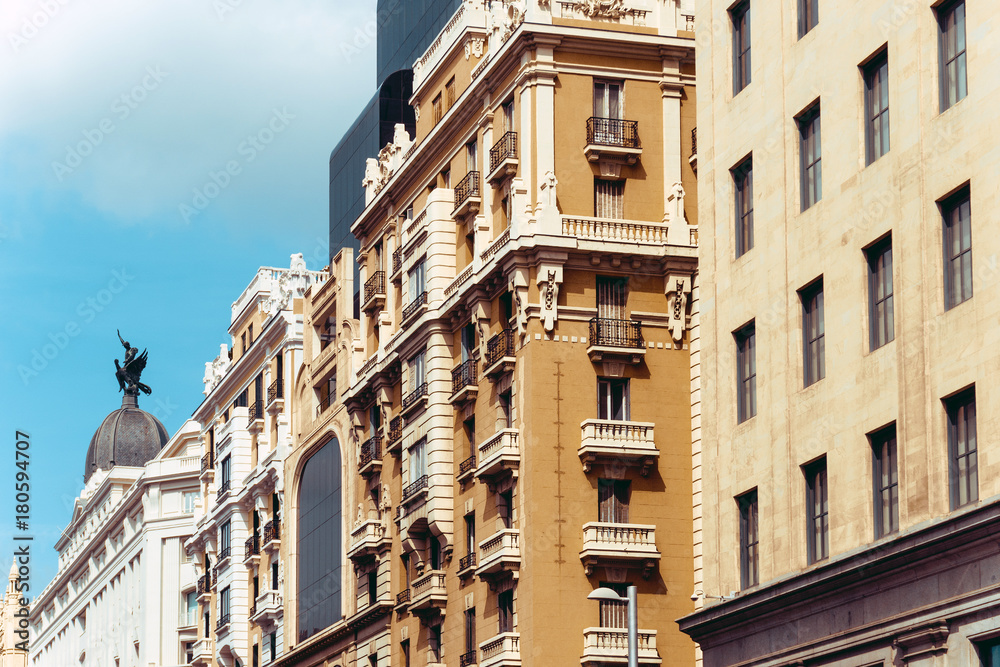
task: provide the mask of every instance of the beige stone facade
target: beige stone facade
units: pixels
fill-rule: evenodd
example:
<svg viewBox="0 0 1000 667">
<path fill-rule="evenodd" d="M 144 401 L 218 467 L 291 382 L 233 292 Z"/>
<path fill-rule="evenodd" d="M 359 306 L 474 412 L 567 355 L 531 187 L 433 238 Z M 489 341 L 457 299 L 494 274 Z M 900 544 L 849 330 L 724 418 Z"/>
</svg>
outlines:
<svg viewBox="0 0 1000 667">
<path fill-rule="evenodd" d="M 306 294 L 305 367 L 299 381 L 295 453 L 285 461 L 286 497 L 302 505 L 289 513 L 286 589 L 284 665 L 476 665 L 625 664 L 624 616 L 585 599 L 598 585 L 638 585 L 641 665 L 694 664 L 694 644 L 677 630 L 673 619 L 691 611 L 691 318 L 697 247 L 696 181 L 690 145 L 694 123 L 693 14 L 683 3 L 479 2 L 469 0 L 415 65 L 412 103 L 418 108 L 415 138 L 398 126 L 395 140 L 367 165 L 367 207 L 352 229 L 361 240 L 359 320 L 347 316 L 351 290 L 346 273 Z M 344 524 L 326 566 L 342 571 L 341 605 L 320 613 L 311 611 L 330 590 L 309 588 L 317 567 L 300 546 L 316 528 L 310 461 L 319 456 L 343 475 L 321 491 L 342 497 L 324 511 Z"/>
<path fill-rule="evenodd" d="M 23 648 L 27 645 L 27 632 L 28 628 L 27 615 L 28 608 L 23 591 L 24 582 L 20 578 L 18 572 L 18 565 L 15 558 L 9 576 L 5 594 L 0 602 L 0 667 L 27 667 L 28 651 Z M 23 617 L 24 623 L 20 622 Z"/>
<path fill-rule="evenodd" d="M 1000 8 L 994 2 L 818 2 L 802 1 L 737 3 L 703 0 L 698 3 L 698 123 L 701 382 L 695 394 L 701 437 L 696 459 L 696 581 L 704 608 L 679 623 L 700 644 L 706 665 L 996 665 L 1000 591 L 1000 444 L 994 427 L 1000 407 L 996 373 L 1000 356 L 992 341 L 1000 308 L 996 206 L 998 87 L 994 31 L 1000 24 Z M 751 210 L 752 237 L 742 232 Z"/>
</svg>

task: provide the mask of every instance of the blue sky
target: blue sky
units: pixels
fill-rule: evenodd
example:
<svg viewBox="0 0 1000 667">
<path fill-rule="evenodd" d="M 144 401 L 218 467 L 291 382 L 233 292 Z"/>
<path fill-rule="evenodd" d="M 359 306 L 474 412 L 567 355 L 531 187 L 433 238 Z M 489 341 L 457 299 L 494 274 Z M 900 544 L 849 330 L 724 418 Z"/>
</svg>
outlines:
<svg viewBox="0 0 1000 667">
<path fill-rule="evenodd" d="M 121 405 L 112 361 L 122 353 L 115 328 L 150 356 L 143 379 L 154 391 L 139 401 L 174 433 L 202 400 L 204 366 L 228 340 L 229 308 L 260 266 L 287 266 L 292 252 L 303 252 L 311 270 L 325 266 L 327 257 L 328 153 L 374 91 L 374 1 L 177 0 L 139 3 L 129 0 L 5 0 L 0 7 L 0 365 L 0 437 L 7 460 L 0 495 L 0 561 L 12 554 L 15 430 L 31 434 L 31 533 L 35 540 L 31 587 L 36 594 L 55 575 L 57 558 L 53 546 L 71 516 L 73 500 L 82 488 L 85 449 L 104 416 Z"/>
</svg>

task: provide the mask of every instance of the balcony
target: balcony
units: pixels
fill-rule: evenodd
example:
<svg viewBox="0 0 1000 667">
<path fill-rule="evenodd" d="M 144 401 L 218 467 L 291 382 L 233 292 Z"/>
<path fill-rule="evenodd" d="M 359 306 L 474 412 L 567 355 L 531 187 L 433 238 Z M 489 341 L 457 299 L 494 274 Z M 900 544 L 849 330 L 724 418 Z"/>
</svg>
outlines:
<svg viewBox="0 0 1000 667">
<path fill-rule="evenodd" d="M 413 500 L 419 496 L 426 496 L 428 492 L 429 478 L 427 475 L 423 475 L 415 481 L 403 488 L 402 495 L 402 503 L 407 503 Z"/>
<path fill-rule="evenodd" d="M 452 370 L 452 394 L 449 400 L 453 405 L 462 406 L 471 401 L 476 400 L 478 393 L 478 385 L 477 362 L 475 359 L 469 359 Z"/>
<path fill-rule="evenodd" d="M 467 652 L 460 655 L 460 667 L 471 667 L 477 664 L 477 652 L 474 648 L 473 650 Z"/>
<path fill-rule="evenodd" d="M 280 522 L 273 520 L 267 522 L 264 527 L 263 532 L 262 548 L 265 553 L 277 553 L 280 547 Z"/>
<path fill-rule="evenodd" d="M 402 416 L 397 416 L 390 421 L 388 431 L 386 437 L 386 453 L 394 455 L 398 455 L 401 453 L 402 437 L 403 420 Z"/>
<path fill-rule="evenodd" d="M 634 165 L 638 160 L 642 151 L 638 135 L 638 121 L 608 118 L 592 117 L 587 120 L 586 127 L 586 145 L 584 151 L 587 158 L 590 162 L 608 161 L 620 164 Z"/>
<path fill-rule="evenodd" d="M 265 413 L 264 408 L 264 404 L 262 400 L 257 400 L 249 404 L 248 409 L 248 430 L 252 433 L 259 433 L 263 426 Z"/>
<path fill-rule="evenodd" d="M 412 581 L 411 589 L 411 599 L 409 605 L 410 611 L 422 611 L 443 608 L 447 601 L 446 576 L 444 570 L 432 570 Z"/>
<path fill-rule="evenodd" d="M 479 212 L 481 203 L 480 178 L 480 173 L 477 171 L 470 171 L 456 186 L 454 190 L 454 205 L 453 216 L 457 218 L 463 218 L 469 215 L 475 215 Z"/>
<path fill-rule="evenodd" d="M 214 478 L 214 453 L 209 450 L 201 459 L 201 467 L 200 480 L 202 481 L 211 482 Z"/>
<path fill-rule="evenodd" d="M 253 567 L 257 565 L 259 561 L 260 547 L 260 535 L 254 534 L 245 541 L 244 560 L 244 564 L 248 567 Z"/>
<path fill-rule="evenodd" d="M 479 445 L 479 462 L 476 468 L 476 477 L 489 483 L 518 468 L 520 460 L 519 447 L 519 433 L 517 429 L 507 428 L 499 431 L 493 436 Z"/>
<path fill-rule="evenodd" d="M 231 546 L 227 545 L 221 548 L 219 552 L 219 564 L 222 564 L 231 557 L 232 551 Z"/>
<path fill-rule="evenodd" d="M 197 597 L 200 602 L 207 603 L 210 598 L 213 585 L 213 578 L 211 572 L 198 578 L 197 585 Z"/>
<path fill-rule="evenodd" d="M 498 140 L 490 150 L 490 168 L 488 180 L 494 187 L 500 186 L 507 178 L 515 175 L 518 167 L 517 132 L 507 132 Z"/>
<path fill-rule="evenodd" d="M 396 599 L 396 610 L 401 612 L 405 610 L 408 606 L 410 601 L 410 594 L 411 592 L 409 588 L 407 588 L 397 594 Z"/>
<path fill-rule="evenodd" d="M 610 664 L 628 665 L 628 648 L 627 629 L 621 628 L 588 627 L 584 631 L 584 652 L 581 658 L 581 665 L 597 667 Z M 656 630 L 650 630 L 638 629 L 638 664 L 643 665 L 660 665 L 662 661 L 656 650 Z"/>
<path fill-rule="evenodd" d="M 251 622 L 255 623 L 266 631 L 280 620 L 283 615 L 283 602 L 281 593 L 277 591 L 265 591 L 258 596 L 254 603 L 254 612 L 250 618 Z"/>
<path fill-rule="evenodd" d="M 222 481 L 219 486 L 217 493 L 217 501 L 221 502 L 223 498 L 227 496 L 231 488 L 231 480 L 226 479 Z"/>
<path fill-rule="evenodd" d="M 356 527 L 351 534 L 351 541 L 347 554 L 350 559 L 359 562 L 376 556 L 379 552 L 389 548 L 392 539 L 380 519 L 368 519 Z"/>
<path fill-rule="evenodd" d="M 480 655 L 479 667 L 520 667 L 521 661 L 519 642 L 519 633 L 506 632 L 498 635 L 479 645 Z"/>
<path fill-rule="evenodd" d="M 192 665 L 198 667 L 211 665 L 214 657 L 214 643 L 212 638 L 204 637 L 195 642 L 192 650 L 193 654 Z"/>
<path fill-rule="evenodd" d="M 403 256 L 401 246 L 392 252 L 392 267 L 390 279 L 394 282 L 401 280 L 402 270 L 402 260 Z"/>
<path fill-rule="evenodd" d="M 698 160 L 697 141 L 697 127 L 691 129 L 691 152 L 688 161 L 693 170 L 697 173 Z"/>
<path fill-rule="evenodd" d="M 362 444 L 359 462 L 359 473 L 366 478 L 381 470 L 381 451 L 382 435 L 375 435 Z"/>
<path fill-rule="evenodd" d="M 583 548 L 580 554 L 587 576 L 593 574 L 594 568 L 602 565 L 614 567 L 630 566 L 641 568 L 643 577 L 649 579 L 661 555 L 655 545 L 655 526 L 649 525 L 618 523 L 590 522 L 583 525 Z"/>
<path fill-rule="evenodd" d="M 267 391 L 267 407 L 270 412 L 273 409 L 274 412 L 280 411 L 283 406 L 283 378 L 278 378 L 271 383 Z"/>
<path fill-rule="evenodd" d="M 460 559 L 459 568 L 457 575 L 461 578 L 474 574 L 476 570 L 477 559 L 477 555 L 475 551 L 472 551 Z"/>
<path fill-rule="evenodd" d="M 425 382 L 420 383 L 415 389 L 404 396 L 402 400 L 402 412 L 406 414 L 426 406 L 428 398 L 428 384 Z"/>
<path fill-rule="evenodd" d="M 402 324 L 405 325 L 419 314 L 425 311 L 428 299 L 427 291 L 423 291 L 412 301 L 403 308 L 402 315 Z"/>
<path fill-rule="evenodd" d="M 366 312 L 370 312 L 384 307 L 386 296 L 386 275 L 384 271 L 376 271 L 366 282 L 364 286 L 364 295 L 362 309 Z"/>
<path fill-rule="evenodd" d="M 508 328 L 495 335 L 488 341 L 483 374 L 494 382 L 505 373 L 513 370 L 516 362 L 515 353 L 515 338 L 516 330 Z"/>
<path fill-rule="evenodd" d="M 217 620 L 216 627 L 216 634 L 220 634 L 227 631 L 231 618 L 229 612 L 224 614 L 220 614 Z"/>
<path fill-rule="evenodd" d="M 488 579 L 503 575 L 508 572 L 518 570 L 520 565 L 519 530 L 515 529 L 504 529 L 496 533 L 479 544 L 479 563 L 475 573 L 481 578 Z"/>
<path fill-rule="evenodd" d="M 601 463 L 607 466 L 623 466 L 630 465 L 639 466 L 644 477 L 655 467 L 659 454 L 654 441 L 654 423 L 591 419 L 581 422 L 582 438 L 578 453 L 583 464 L 584 472 L 589 472 L 595 463 Z"/>
<path fill-rule="evenodd" d="M 461 462 L 459 468 L 459 472 L 456 479 L 463 484 L 467 482 L 472 478 L 476 471 L 476 458 L 474 454 Z"/>
<path fill-rule="evenodd" d="M 622 361 L 635 365 L 641 363 L 646 351 L 640 321 L 611 319 L 595 317 L 589 321 L 589 336 L 587 352 L 592 362 L 609 361 Z"/>
</svg>

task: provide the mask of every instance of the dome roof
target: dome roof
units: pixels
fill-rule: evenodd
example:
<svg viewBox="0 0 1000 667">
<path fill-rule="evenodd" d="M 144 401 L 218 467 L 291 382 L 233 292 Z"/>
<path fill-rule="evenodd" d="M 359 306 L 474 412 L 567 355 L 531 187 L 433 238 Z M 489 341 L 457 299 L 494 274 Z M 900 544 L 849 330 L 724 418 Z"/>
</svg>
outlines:
<svg viewBox="0 0 1000 667">
<path fill-rule="evenodd" d="M 91 440 L 85 462 L 84 479 L 86 483 L 94 472 L 99 469 L 107 470 L 116 465 L 139 467 L 143 466 L 157 455 L 169 439 L 165 428 L 157 418 L 137 407 L 137 398 L 133 396 L 124 396 L 121 408 L 110 413 L 103 421 Z"/>
</svg>

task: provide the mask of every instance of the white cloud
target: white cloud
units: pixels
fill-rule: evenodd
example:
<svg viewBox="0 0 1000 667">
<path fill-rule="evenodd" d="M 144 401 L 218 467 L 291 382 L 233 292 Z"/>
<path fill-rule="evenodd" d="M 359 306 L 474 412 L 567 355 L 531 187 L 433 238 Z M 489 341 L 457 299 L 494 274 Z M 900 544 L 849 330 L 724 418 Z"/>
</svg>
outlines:
<svg viewBox="0 0 1000 667">
<path fill-rule="evenodd" d="M 77 193 L 86 204 L 128 222 L 167 216 L 181 223 L 177 205 L 187 202 L 233 159 L 242 167 L 213 205 L 234 215 L 264 198 L 292 203 L 306 193 L 326 204 L 327 156 L 374 89 L 375 40 L 347 61 L 344 44 L 354 45 L 358 30 L 372 29 L 375 0 L 353 3 L 310 0 L 5 0 L 0 11 L 0 145 L 29 146 L 17 157 L 19 186 Z M 267 130 L 277 109 L 293 116 L 252 163 L 239 147 L 250 136 Z M 325 226 L 325 216 L 308 224 Z"/>
</svg>

